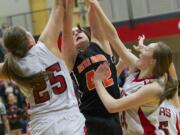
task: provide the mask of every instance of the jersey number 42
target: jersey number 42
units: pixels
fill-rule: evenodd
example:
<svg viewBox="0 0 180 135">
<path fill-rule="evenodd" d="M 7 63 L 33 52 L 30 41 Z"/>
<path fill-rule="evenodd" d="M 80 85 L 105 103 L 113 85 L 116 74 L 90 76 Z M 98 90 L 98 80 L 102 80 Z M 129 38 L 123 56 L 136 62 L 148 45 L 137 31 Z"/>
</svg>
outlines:
<svg viewBox="0 0 180 135">
<path fill-rule="evenodd" d="M 94 72 L 96 71 L 92 70 L 86 73 L 86 85 L 89 91 L 93 90 L 94 88 L 95 90 L 95 85 L 93 80 L 94 76 Z M 108 87 L 114 84 L 114 82 L 112 78 L 111 77 L 112 74 L 110 69 L 109 67 L 106 73 L 105 79 L 104 79 L 103 83 L 105 87 Z"/>
</svg>

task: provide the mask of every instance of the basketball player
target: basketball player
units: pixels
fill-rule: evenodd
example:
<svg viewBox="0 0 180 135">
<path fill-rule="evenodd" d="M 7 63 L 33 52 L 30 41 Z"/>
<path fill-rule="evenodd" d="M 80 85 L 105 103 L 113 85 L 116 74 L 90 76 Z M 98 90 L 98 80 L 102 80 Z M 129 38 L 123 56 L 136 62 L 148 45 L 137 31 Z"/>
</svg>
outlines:
<svg viewBox="0 0 180 135">
<path fill-rule="evenodd" d="M 164 100 L 161 104 L 159 110 L 159 129 L 163 130 L 165 134 L 166 135 L 172 135 L 170 134 L 176 135 L 180 134 L 179 127 L 179 111 L 180 105 L 178 95 L 178 89 L 177 87 L 176 91 L 172 97 L 172 98 Z M 145 37 L 143 34 L 143 36 L 139 38 L 139 45 L 134 47 L 138 51 L 139 51 L 145 47 L 144 45 L 144 41 Z M 169 70 L 169 73 L 174 80 L 177 80 L 177 76 L 175 68 L 173 63 L 172 63 Z"/>
<path fill-rule="evenodd" d="M 30 33 L 23 28 L 15 26 L 8 29 L 5 33 L 3 38 L 4 44 L 8 51 L 7 57 L 4 63 L 1 63 L 0 68 L 0 75 L 1 79 L 8 79 L 14 81 L 21 86 L 23 92 L 27 98 L 31 106 L 30 110 L 31 116 L 31 120 L 29 124 L 29 131 L 31 135 L 84 135 L 84 124 L 85 120 L 82 114 L 80 113 L 74 91 L 71 78 L 68 70 L 65 64 L 59 55 L 58 49 L 56 45 L 57 40 L 61 29 L 64 16 L 64 4 L 63 0 L 53 0 L 53 6 L 51 14 L 48 22 L 39 39 L 37 43 L 35 43 L 34 39 Z"/>
<path fill-rule="evenodd" d="M 134 69 L 134 72 L 129 75 L 123 87 L 122 95 L 123 97 L 119 99 L 115 99 L 106 91 L 102 82 L 106 76 L 109 66 L 106 62 L 99 66 L 95 73 L 94 77 L 94 81 L 96 89 L 104 105 L 105 105 L 109 112 L 113 113 L 118 112 L 122 112 L 121 118 L 121 122 L 123 129 L 123 134 L 130 135 L 141 135 L 145 134 L 149 135 L 156 134 L 160 135 L 165 133 L 163 131 L 158 129 L 158 117 L 159 109 L 158 111 L 159 103 L 165 99 L 172 96 L 176 92 L 177 83 L 173 81 L 173 80 L 168 73 L 168 71 L 172 61 L 172 53 L 169 47 L 161 42 L 156 43 L 152 43 L 140 50 L 139 58 L 126 49 L 126 48 L 119 38 L 117 33 L 111 22 L 107 19 L 105 15 L 102 15 L 103 12 L 96 0 L 92 0 L 96 8 L 96 12 L 98 15 L 102 25 L 107 33 L 111 33 L 106 37 L 111 44 L 113 48 L 116 52 L 122 59 L 125 63 L 127 65 Z M 164 74 L 167 73 L 167 84 L 164 76 Z"/>
<path fill-rule="evenodd" d="M 179 111 L 180 105 L 178 95 L 178 87 L 172 96 L 173 97 L 163 101 L 160 106 L 159 115 L 159 129 L 163 130 L 166 135 L 173 134 L 173 135 L 177 135 L 179 133 Z M 139 45 L 134 47 L 138 51 L 139 51 L 145 47 L 144 45 L 144 41 L 145 37 L 143 34 L 143 36 L 139 38 Z M 169 70 L 169 73 L 174 80 L 177 80 L 177 76 L 175 68 L 173 63 L 172 63 Z"/>
<path fill-rule="evenodd" d="M 121 122 L 123 129 L 123 133 L 128 135 L 135 134 L 159 134 L 157 135 L 162 134 L 164 133 L 158 129 L 158 121 L 155 120 L 158 118 L 159 111 L 158 107 L 160 101 L 159 101 L 161 94 L 163 97 L 163 93 L 164 89 L 160 84 L 165 82 L 159 82 L 156 78 L 152 77 L 139 78 L 140 73 L 138 72 L 133 73 L 129 75 L 129 76 L 126 80 L 125 85 L 124 83 L 122 94 L 123 98 L 116 100 L 113 98 L 106 92 L 105 91 L 101 82 L 102 81 L 104 77 L 102 72 L 106 70 L 106 66 L 108 67 L 108 65 L 104 65 L 105 66 L 100 66 L 97 70 L 95 74 L 95 85 L 99 95 L 108 110 L 113 113 L 116 112 L 122 112 L 121 115 Z"/>
<path fill-rule="evenodd" d="M 91 36 L 90 38 L 85 34 L 81 28 L 74 28 L 72 32 L 72 22 L 73 4 L 73 0 L 69 0 L 66 6 L 65 18 L 63 28 L 63 38 L 62 43 L 63 41 L 62 50 L 62 55 L 70 71 L 72 71 L 72 76 L 76 82 L 82 94 L 80 108 L 81 111 L 84 115 L 86 119 L 86 124 L 88 135 L 120 135 L 121 133 L 118 113 L 110 114 L 106 109 L 97 95 L 93 81 L 94 72 L 98 66 L 100 64 L 106 61 L 109 63 L 110 67 L 108 70 L 108 74 L 104 81 L 105 86 L 107 91 L 115 98 L 119 98 L 120 94 L 117 82 L 116 69 L 112 58 L 112 54 L 109 44 L 108 46 L 108 41 L 104 38 L 104 34 L 102 27 L 98 24 L 101 22 L 96 21 L 97 17 L 91 6 L 91 1 L 90 3 L 89 12 L 88 14 L 91 32 Z"/>
</svg>

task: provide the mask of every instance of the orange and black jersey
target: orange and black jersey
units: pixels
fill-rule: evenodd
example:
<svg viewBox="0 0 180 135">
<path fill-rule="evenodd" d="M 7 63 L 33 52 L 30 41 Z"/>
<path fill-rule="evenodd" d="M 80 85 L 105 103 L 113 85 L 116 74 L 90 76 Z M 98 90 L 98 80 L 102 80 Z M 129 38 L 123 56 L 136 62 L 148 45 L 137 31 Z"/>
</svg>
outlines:
<svg viewBox="0 0 180 135">
<path fill-rule="evenodd" d="M 115 115 L 108 113 L 108 112 L 103 104 L 100 99 L 95 89 L 95 86 L 93 81 L 94 73 L 94 72 L 100 64 L 106 61 L 109 63 L 109 69 L 107 73 L 106 77 L 103 83 L 107 91 L 115 98 L 119 98 L 120 96 L 119 90 L 117 82 L 117 78 L 116 69 L 113 57 L 104 52 L 96 43 L 91 42 L 87 50 L 82 52 L 79 52 L 77 56 L 75 64 L 73 70 L 71 74 L 72 77 L 78 87 L 80 94 L 81 92 L 80 103 L 80 109 L 82 113 L 86 116 L 96 116 L 105 117 Z"/>
</svg>

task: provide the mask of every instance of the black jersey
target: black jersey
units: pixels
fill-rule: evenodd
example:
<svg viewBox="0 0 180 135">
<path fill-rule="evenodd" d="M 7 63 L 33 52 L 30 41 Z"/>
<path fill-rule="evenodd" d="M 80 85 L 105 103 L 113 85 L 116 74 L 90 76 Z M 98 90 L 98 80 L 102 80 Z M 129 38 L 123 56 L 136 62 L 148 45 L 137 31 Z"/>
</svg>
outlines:
<svg viewBox="0 0 180 135">
<path fill-rule="evenodd" d="M 93 82 L 94 72 L 100 64 L 106 61 L 108 61 L 110 67 L 107 73 L 105 80 L 103 81 L 103 85 L 104 85 L 109 94 L 115 98 L 119 98 L 120 96 L 119 90 L 117 82 L 117 77 L 116 68 L 113 60 L 111 56 L 106 53 L 95 43 L 91 42 L 87 50 L 82 52 L 79 52 L 77 56 L 75 64 L 73 70 L 71 74 L 73 79 L 77 84 L 79 88 L 79 90 L 82 94 L 80 100 L 81 101 L 80 105 L 80 109 L 82 113 L 86 116 L 96 116 L 105 117 L 115 115 L 108 113 L 108 112 L 99 97 L 95 89 L 95 86 Z"/>
</svg>

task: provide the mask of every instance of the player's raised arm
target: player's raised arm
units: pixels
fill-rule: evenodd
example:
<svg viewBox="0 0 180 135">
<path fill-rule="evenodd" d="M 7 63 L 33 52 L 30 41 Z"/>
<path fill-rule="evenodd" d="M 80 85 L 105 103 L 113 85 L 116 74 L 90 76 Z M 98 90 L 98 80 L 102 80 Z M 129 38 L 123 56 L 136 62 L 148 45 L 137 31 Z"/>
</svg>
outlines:
<svg viewBox="0 0 180 135">
<path fill-rule="evenodd" d="M 53 0 L 53 5 L 52 9 L 47 25 L 46 24 L 45 28 L 40 36 L 39 40 L 42 42 L 55 54 L 59 53 L 58 50 L 57 43 L 58 37 L 59 39 L 59 34 L 62 29 L 62 25 L 64 16 L 64 0 Z"/>
<path fill-rule="evenodd" d="M 106 33 L 106 37 L 110 43 L 110 44 L 113 48 L 119 57 L 123 58 L 121 59 L 126 63 L 124 64 L 135 66 L 138 59 L 135 55 L 128 51 L 128 50 L 124 45 L 123 43 L 119 38 L 115 28 L 106 16 L 103 11 L 100 5 L 97 0 L 89 0 L 92 6 L 96 11 L 100 20 L 101 20 L 101 24 L 104 29 L 105 33 Z"/>
<path fill-rule="evenodd" d="M 104 63 L 98 67 L 95 73 L 94 81 L 96 88 L 98 94 L 103 103 L 108 111 L 111 113 L 119 112 L 124 111 L 130 109 L 134 108 L 132 107 L 137 107 L 144 104 L 156 101 L 158 101 L 163 89 L 157 82 L 154 82 L 150 84 L 145 85 L 145 86 L 140 88 L 138 91 L 131 94 L 122 98 L 118 99 L 113 98 L 105 89 L 105 88 L 102 83 L 106 75 L 107 70 L 108 68 L 108 64 L 106 63 Z M 148 98 L 147 96 L 148 94 Z"/>
<path fill-rule="evenodd" d="M 62 56 L 65 61 L 67 65 L 69 70 L 71 70 L 72 69 L 75 62 L 75 61 L 77 54 L 76 47 L 74 43 L 73 34 L 74 32 L 75 35 L 75 31 L 73 32 L 72 28 L 73 22 L 73 12 L 74 4 L 74 0 L 68 0 L 66 1 L 65 10 L 65 14 L 63 23 L 63 27 L 62 42 L 62 49 L 61 47 L 62 51 L 61 52 Z"/>
<path fill-rule="evenodd" d="M 112 51 L 110 46 L 108 40 L 105 35 L 106 34 L 102 25 L 101 26 L 101 21 L 103 20 L 100 20 L 98 15 L 92 4 L 90 2 L 89 7 L 88 14 L 88 18 L 90 26 L 91 34 L 91 41 L 93 42 L 97 42 L 97 43 L 107 54 L 112 55 Z"/>
</svg>

